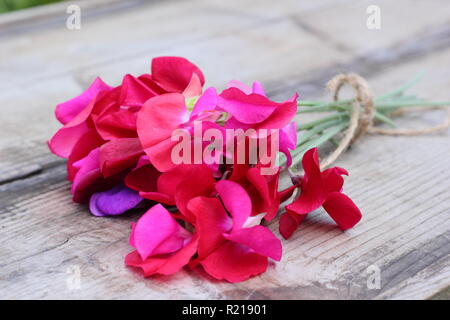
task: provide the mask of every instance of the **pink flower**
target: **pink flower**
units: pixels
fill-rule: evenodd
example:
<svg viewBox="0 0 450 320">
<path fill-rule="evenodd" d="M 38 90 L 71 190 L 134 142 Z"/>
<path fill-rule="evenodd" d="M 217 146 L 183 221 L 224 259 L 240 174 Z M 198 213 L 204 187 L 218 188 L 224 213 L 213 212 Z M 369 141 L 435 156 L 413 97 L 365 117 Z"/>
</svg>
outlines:
<svg viewBox="0 0 450 320">
<path fill-rule="evenodd" d="M 198 238 L 192 235 L 186 230 L 182 228 L 167 210 L 158 203 L 150 209 L 139 219 L 137 223 L 132 225 L 132 232 L 130 236 L 130 243 L 136 250 L 130 253 L 126 256 L 125 263 L 130 266 L 140 268 L 146 277 L 157 274 L 165 275 L 169 275 L 177 272 L 189 263 L 192 256 L 196 253 L 198 244 Z"/>
<path fill-rule="evenodd" d="M 67 165 L 68 177 L 73 183 L 72 191 L 74 201 L 81 202 L 86 202 L 94 192 L 101 192 L 115 186 L 111 186 L 110 181 L 122 182 L 125 172 L 135 167 L 139 159 L 144 153 L 137 135 L 136 123 L 137 113 L 148 99 L 166 93 L 177 93 L 190 97 L 201 94 L 204 78 L 200 70 L 186 59 L 177 57 L 160 57 L 152 60 L 152 74 L 145 74 L 136 78 L 130 75 L 125 76 L 120 86 L 113 88 L 107 85 L 99 78 L 83 93 L 77 97 L 58 105 L 56 109 L 56 117 L 64 125 L 48 142 L 50 150 L 57 155 L 68 159 Z"/>
<path fill-rule="evenodd" d="M 346 170 L 338 167 L 334 167 L 321 172 L 319 164 L 317 147 L 306 152 L 302 160 L 302 164 L 305 174 L 301 181 L 300 187 L 301 192 L 300 196 L 290 204 L 286 206 L 286 212 L 280 218 L 280 232 L 285 239 L 289 238 L 306 216 L 310 212 L 322 206 L 327 211 L 330 216 L 338 225 L 343 230 L 351 228 L 358 223 L 362 216 L 360 211 L 350 198 L 342 193 L 342 188 L 344 181 L 341 175 L 348 175 Z"/>
</svg>

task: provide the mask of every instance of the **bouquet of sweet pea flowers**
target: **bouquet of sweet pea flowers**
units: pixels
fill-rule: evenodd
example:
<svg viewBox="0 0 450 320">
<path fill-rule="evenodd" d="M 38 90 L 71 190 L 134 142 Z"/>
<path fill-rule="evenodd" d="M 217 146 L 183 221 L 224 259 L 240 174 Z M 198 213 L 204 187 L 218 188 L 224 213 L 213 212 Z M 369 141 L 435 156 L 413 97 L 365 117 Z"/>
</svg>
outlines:
<svg viewBox="0 0 450 320">
<path fill-rule="evenodd" d="M 346 170 L 338 167 L 326 168 L 320 166 L 317 147 L 328 141 L 333 141 L 341 134 L 356 130 L 356 112 L 360 107 L 353 100 L 331 102 L 299 101 L 297 93 L 285 102 L 274 102 L 267 97 L 261 84 L 255 81 L 251 87 L 234 80 L 220 93 L 213 87 L 204 89 L 204 75 L 194 64 L 181 57 L 160 57 L 152 60 L 151 73 L 138 76 L 126 75 L 119 86 L 111 87 L 98 78 L 79 96 L 56 106 L 56 117 L 64 126 L 48 141 L 51 151 L 67 160 L 68 179 L 72 182 L 73 202 L 88 203 L 92 215 L 101 217 L 119 215 L 136 208 L 144 212 L 136 223 L 132 223 L 129 244 L 136 249 L 125 257 L 126 265 L 140 269 L 145 276 L 174 274 L 184 267 L 201 268 L 215 279 L 238 283 L 267 270 L 268 259 L 279 261 L 282 256 L 282 242 L 266 225 L 280 214 L 278 231 L 287 240 L 310 212 L 322 206 L 342 231 L 351 228 L 361 220 L 361 212 L 351 199 L 342 192 Z M 403 95 L 406 86 L 377 100 L 370 113 L 376 120 L 394 125 L 388 114 L 401 107 L 423 104 L 421 99 Z M 293 118 L 300 113 L 330 111 L 336 113 L 308 123 L 297 123 Z M 281 170 L 288 170 L 293 185 L 280 190 L 278 185 Z M 294 172 L 301 161 L 302 175 Z"/>
</svg>

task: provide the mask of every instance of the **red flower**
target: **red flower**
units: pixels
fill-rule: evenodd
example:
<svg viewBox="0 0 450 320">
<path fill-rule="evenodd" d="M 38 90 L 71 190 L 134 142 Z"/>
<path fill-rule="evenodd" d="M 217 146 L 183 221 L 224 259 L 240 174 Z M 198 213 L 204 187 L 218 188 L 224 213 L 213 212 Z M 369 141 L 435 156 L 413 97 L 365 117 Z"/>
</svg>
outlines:
<svg viewBox="0 0 450 320">
<path fill-rule="evenodd" d="M 285 208 L 287 212 L 282 215 L 280 219 L 280 232 L 285 239 L 289 238 L 298 227 L 308 213 L 322 206 L 327 211 L 330 216 L 338 225 L 343 230 L 351 228 L 358 223 L 362 216 L 360 211 L 350 198 L 341 192 L 344 181 L 341 175 L 348 175 L 346 170 L 338 167 L 334 167 L 321 172 L 319 164 L 317 147 L 306 152 L 302 160 L 302 164 L 305 174 L 301 181 L 300 187 L 301 193 L 299 197 Z"/>
<path fill-rule="evenodd" d="M 196 215 L 196 227 L 199 238 L 198 251 L 198 257 L 190 266 L 200 264 L 208 274 L 219 280 L 226 280 L 230 282 L 238 282 L 243 281 L 266 270 L 269 258 L 280 261 L 282 250 L 281 243 L 268 228 L 259 225 L 259 221 L 254 221 L 250 216 L 252 211 L 250 198 L 245 190 L 238 184 L 231 181 L 222 180 L 217 182 L 215 188 L 218 197 L 196 197 L 189 201 L 188 209 Z"/>
<path fill-rule="evenodd" d="M 278 186 L 280 170 L 279 170 L 273 175 L 262 175 L 260 166 L 251 167 L 248 165 L 243 165 L 235 164 L 230 177 L 229 180 L 239 183 L 249 194 L 252 202 L 252 215 L 255 215 L 265 213 L 264 218 L 265 220 L 270 221 L 275 217 L 279 209 L 280 203 L 284 201 L 292 195 L 296 187 L 293 186 L 281 192 L 278 191 Z"/>
</svg>

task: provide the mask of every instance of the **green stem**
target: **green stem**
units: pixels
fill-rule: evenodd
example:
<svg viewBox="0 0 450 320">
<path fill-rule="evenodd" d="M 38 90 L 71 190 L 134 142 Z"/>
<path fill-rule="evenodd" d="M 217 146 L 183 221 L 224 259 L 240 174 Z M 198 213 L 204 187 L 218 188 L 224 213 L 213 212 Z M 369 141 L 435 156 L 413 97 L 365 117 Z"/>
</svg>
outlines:
<svg viewBox="0 0 450 320">
<path fill-rule="evenodd" d="M 334 112 L 334 114 L 328 115 L 316 120 L 301 124 L 297 126 L 298 136 L 297 148 L 292 153 L 293 158 L 292 165 L 293 167 L 300 163 L 304 153 L 311 148 L 318 147 L 329 141 L 338 144 L 334 137 L 339 133 L 345 130 L 349 124 L 349 112 L 354 99 L 329 102 L 317 101 L 302 101 L 298 103 L 298 107 L 297 114 L 310 113 Z M 450 107 L 450 101 L 445 101 L 429 102 L 414 95 L 404 95 L 405 91 L 415 85 L 423 76 L 423 72 L 420 72 L 409 81 L 403 85 L 374 99 L 375 108 L 374 119 L 384 123 L 391 127 L 396 127 L 396 124 L 389 115 L 390 112 L 402 107 Z"/>
<path fill-rule="evenodd" d="M 399 95 L 413 86 L 422 79 L 424 75 L 424 71 L 422 71 L 417 74 L 409 81 L 400 87 L 389 92 L 374 99 L 379 101 L 382 100 Z"/>
<path fill-rule="evenodd" d="M 301 125 L 297 126 L 297 131 L 304 130 L 308 130 L 316 126 L 329 121 L 345 117 L 349 116 L 348 115 L 344 113 L 336 113 L 338 114 L 331 115 L 311 122 L 305 123 Z"/>
<path fill-rule="evenodd" d="M 304 133 L 298 134 L 298 136 L 297 145 L 301 145 L 306 142 L 312 137 L 320 133 L 325 130 L 337 125 L 342 124 L 343 121 L 340 119 L 333 119 L 335 120 L 328 121 L 320 124 L 309 130 Z"/>
<path fill-rule="evenodd" d="M 297 150 L 298 150 L 297 154 L 293 157 L 292 163 L 292 167 L 297 165 L 301 160 L 303 156 L 304 153 L 308 150 L 312 148 L 318 147 L 320 146 L 339 133 L 343 130 L 348 126 L 348 123 L 343 123 L 340 125 L 332 128 L 324 133 L 323 135 L 311 140 L 307 143 L 302 144 Z"/>
<path fill-rule="evenodd" d="M 446 107 L 450 107 L 450 101 L 435 102 L 418 101 L 414 102 L 395 102 L 384 104 L 379 104 L 375 107 L 379 110 L 385 111 L 390 109 L 394 109 L 402 107 L 431 107 L 435 106 Z"/>
</svg>

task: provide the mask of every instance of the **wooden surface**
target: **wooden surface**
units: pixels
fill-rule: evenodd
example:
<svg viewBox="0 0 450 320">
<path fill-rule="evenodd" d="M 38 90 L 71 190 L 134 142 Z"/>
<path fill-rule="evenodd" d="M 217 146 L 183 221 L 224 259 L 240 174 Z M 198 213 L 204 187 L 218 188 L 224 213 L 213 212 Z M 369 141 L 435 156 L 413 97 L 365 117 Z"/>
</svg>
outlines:
<svg viewBox="0 0 450 320">
<path fill-rule="evenodd" d="M 82 8 L 82 30 L 70 31 L 65 28 L 66 3 L 0 17 L 0 298 L 7 299 L 109 299 L 173 299 L 182 298 L 205 299 L 313 299 L 395 299 L 447 297 L 450 280 L 450 142 L 448 132 L 428 136 L 399 138 L 367 135 L 337 162 L 351 172 L 344 189 L 362 209 L 363 219 L 355 228 L 346 232 L 340 232 L 321 209 L 313 213 L 289 241 L 283 241 L 284 256 L 281 262 L 271 264 L 265 274 L 239 284 L 212 282 L 197 272 L 183 271 L 173 276 L 145 279 L 124 266 L 123 258 L 131 249 L 127 242 L 130 221 L 137 220 L 138 214 L 131 214 L 114 218 L 94 218 L 85 207 L 72 203 L 69 186 L 65 178 L 65 161 L 49 153 L 45 141 L 60 127 L 53 115 L 55 105 L 77 95 L 97 74 L 110 84 L 117 84 L 125 73 L 140 74 L 148 71 L 151 57 L 163 55 L 182 55 L 193 61 L 204 71 L 208 84 L 222 87 L 230 79 L 262 81 L 273 99 L 287 98 L 296 90 L 303 99 L 324 98 L 323 88 L 330 77 L 339 71 L 353 71 L 365 76 L 378 94 L 401 84 L 419 71 L 427 70 L 427 77 L 413 91 L 427 98 L 450 100 L 450 3 L 446 0 L 419 1 L 409 0 L 376 0 L 381 9 L 382 30 L 367 30 L 366 25 L 366 8 L 375 1 L 330 0 L 314 1 L 275 1 L 267 0 L 237 1 L 79 1 Z M 426 115 L 413 115 L 399 122 L 405 126 L 434 124 L 444 116 L 441 111 Z M 369 265 L 380 269 L 381 289 L 369 289 L 367 285 Z M 274 231 L 279 227 L 276 220 L 270 225 Z M 78 273 L 80 282 L 73 282 Z"/>
</svg>

